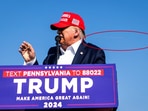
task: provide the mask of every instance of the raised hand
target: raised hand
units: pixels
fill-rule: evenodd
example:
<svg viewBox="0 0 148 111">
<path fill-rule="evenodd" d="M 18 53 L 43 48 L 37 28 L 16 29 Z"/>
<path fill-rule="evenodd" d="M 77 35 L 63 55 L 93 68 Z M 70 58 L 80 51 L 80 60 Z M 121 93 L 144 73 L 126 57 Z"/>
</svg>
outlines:
<svg viewBox="0 0 148 111">
<path fill-rule="evenodd" d="M 34 59 L 36 55 L 35 56 L 35 52 L 31 44 L 25 41 L 23 41 L 23 42 L 20 46 L 19 51 L 24 59 L 26 61 L 24 62 L 29 62 L 33 60 Z"/>
</svg>

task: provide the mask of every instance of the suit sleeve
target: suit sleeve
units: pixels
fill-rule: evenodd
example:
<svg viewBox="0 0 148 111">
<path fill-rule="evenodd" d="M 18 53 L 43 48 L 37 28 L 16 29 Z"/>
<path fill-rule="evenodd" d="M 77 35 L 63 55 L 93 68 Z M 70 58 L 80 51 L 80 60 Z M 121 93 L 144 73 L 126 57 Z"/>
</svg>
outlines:
<svg viewBox="0 0 148 111">
<path fill-rule="evenodd" d="M 91 61 L 92 63 L 93 64 L 106 64 L 106 58 L 104 50 L 97 46 L 93 44 L 89 43 L 88 42 L 87 47 L 88 51 L 87 49 L 88 53 L 87 51 L 88 56 L 86 57 L 90 56 L 88 57 L 93 59 Z"/>
<path fill-rule="evenodd" d="M 99 49 L 96 54 L 96 55 L 95 59 L 96 57 L 95 62 L 97 64 L 106 64 L 106 59 L 104 51 L 101 49 Z"/>
</svg>

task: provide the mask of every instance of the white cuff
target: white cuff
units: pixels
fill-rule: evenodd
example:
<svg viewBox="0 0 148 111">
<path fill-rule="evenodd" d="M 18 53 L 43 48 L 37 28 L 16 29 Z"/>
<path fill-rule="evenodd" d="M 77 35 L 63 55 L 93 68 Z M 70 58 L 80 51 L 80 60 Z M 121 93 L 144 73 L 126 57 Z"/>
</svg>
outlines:
<svg viewBox="0 0 148 111">
<path fill-rule="evenodd" d="M 24 65 L 33 65 L 36 61 L 36 56 L 32 61 L 28 62 L 25 62 L 24 60 Z"/>
</svg>

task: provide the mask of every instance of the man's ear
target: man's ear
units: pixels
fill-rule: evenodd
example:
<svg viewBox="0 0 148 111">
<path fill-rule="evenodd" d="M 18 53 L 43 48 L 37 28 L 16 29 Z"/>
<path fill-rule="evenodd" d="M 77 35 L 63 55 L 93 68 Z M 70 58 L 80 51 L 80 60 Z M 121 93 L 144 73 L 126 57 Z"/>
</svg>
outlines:
<svg viewBox="0 0 148 111">
<path fill-rule="evenodd" d="M 75 33 L 74 31 L 75 35 L 74 33 L 74 38 L 77 38 L 79 36 L 79 32 L 78 28 L 75 28 Z"/>
</svg>

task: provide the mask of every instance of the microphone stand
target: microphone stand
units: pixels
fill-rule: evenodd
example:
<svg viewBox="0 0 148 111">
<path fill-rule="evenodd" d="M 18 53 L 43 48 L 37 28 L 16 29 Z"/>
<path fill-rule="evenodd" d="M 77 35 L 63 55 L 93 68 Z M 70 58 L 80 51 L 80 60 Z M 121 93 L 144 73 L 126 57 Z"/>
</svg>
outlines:
<svg viewBox="0 0 148 111">
<path fill-rule="evenodd" d="M 59 48 L 59 43 L 61 39 L 61 38 L 58 34 L 55 38 L 57 50 L 57 54 L 56 65 L 58 63 L 59 55 L 59 50 L 60 46 Z"/>
</svg>

